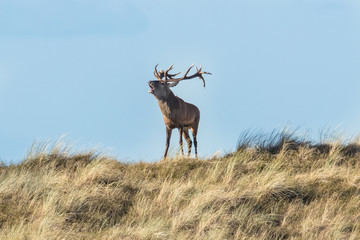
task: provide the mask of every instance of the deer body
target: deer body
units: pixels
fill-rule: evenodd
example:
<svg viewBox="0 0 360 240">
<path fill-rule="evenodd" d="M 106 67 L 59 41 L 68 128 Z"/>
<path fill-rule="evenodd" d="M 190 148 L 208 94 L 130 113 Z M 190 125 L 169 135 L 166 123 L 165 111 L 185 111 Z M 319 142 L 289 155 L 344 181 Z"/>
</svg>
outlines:
<svg viewBox="0 0 360 240">
<path fill-rule="evenodd" d="M 176 96 L 171 92 L 171 96 L 167 99 L 162 100 L 158 100 L 158 104 L 162 113 L 165 125 L 170 128 L 191 127 L 195 125 L 199 122 L 200 116 L 200 111 L 195 105 L 188 103 L 184 101 L 180 98 Z"/>
<path fill-rule="evenodd" d="M 201 74 L 210 74 L 205 72 L 201 72 L 201 67 L 197 73 L 189 77 L 186 76 L 192 67 L 187 71 L 183 78 L 175 79 L 171 77 L 178 75 L 167 74 L 168 71 L 172 69 L 172 65 L 165 73 L 162 69 L 159 74 L 155 68 L 154 74 L 158 81 L 149 81 L 150 88 L 149 92 L 153 94 L 157 100 L 161 111 L 166 128 L 166 144 L 164 158 L 166 158 L 170 142 L 171 134 L 173 129 L 178 127 L 180 136 L 179 141 L 182 156 L 183 154 L 182 135 L 186 139 L 188 146 L 188 156 L 190 156 L 192 144 L 188 131 L 190 128 L 192 131 L 196 158 L 197 156 L 197 141 L 196 137 L 200 118 L 200 111 L 195 105 L 188 103 L 173 94 L 169 87 L 173 87 L 177 85 L 179 81 L 196 77 L 202 78 Z M 161 79 L 165 76 L 165 80 Z M 167 83 L 169 82 L 175 82 L 173 83 Z"/>
</svg>

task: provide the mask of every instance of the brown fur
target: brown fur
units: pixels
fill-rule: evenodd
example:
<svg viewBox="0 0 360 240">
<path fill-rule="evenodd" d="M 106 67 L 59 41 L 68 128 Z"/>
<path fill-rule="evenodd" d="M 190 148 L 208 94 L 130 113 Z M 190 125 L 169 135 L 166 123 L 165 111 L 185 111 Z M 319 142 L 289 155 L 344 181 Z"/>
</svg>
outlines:
<svg viewBox="0 0 360 240">
<path fill-rule="evenodd" d="M 194 105 L 186 102 L 181 99 L 173 94 L 169 87 L 167 83 L 162 83 L 158 81 L 150 81 L 149 84 L 151 88 L 151 92 L 155 97 L 158 101 L 159 106 L 162 113 L 164 122 L 166 127 L 166 146 L 164 156 L 166 158 L 168 151 L 172 130 L 178 127 L 180 136 L 179 142 L 182 154 L 183 154 L 182 135 L 184 135 L 188 145 L 188 156 L 190 156 L 192 143 L 188 131 L 190 128 L 192 131 L 195 149 L 195 154 L 197 158 L 197 142 L 196 138 L 200 117 L 200 112 L 198 108 Z"/>
<path fill-rule="evenodd" d="M 188 74 L 194 65 L 190 66 L 182 78 L 173 78 L 181 73 L 172 74 L 168 72 L 173 69 L 173 64 L 166 70 L 157 71 L 157 64 L 154 69 L 154 75 L 158 81 L 149 81 L 150 88 L 149 92 L 153 94 L 158 101 L 159 106 L 161 110 L 166 128 L 166 146 L 164 156 L 166 158 L 170 142 L 171 135 L 173 128 L 178 128 L 180 137 L 179 142 L 182 154 L 183 156 L 182 134 L 184 136 L 188 144 L 188 157 L 190 156 L 191 150 L 192 142 L 189 136 L 188 129 L 190 128 L 192 131 L 195 149 L 195 155 L 197 158 L 197 139 L 196 139 L 198 127 L 200 119 L 200 111 L 195 105 L 185 102 L 180 98 L 175 96 L 169 87 L 174 87 L 181 81 L 196 78 L 200 78 L 203 82 L 205 88 L 205 81 L 202 75 L 211 73 L 203 71 L 201 65 L 199 69 L 196 67 L 197 72 L 189 76 Z"/>
</svg>

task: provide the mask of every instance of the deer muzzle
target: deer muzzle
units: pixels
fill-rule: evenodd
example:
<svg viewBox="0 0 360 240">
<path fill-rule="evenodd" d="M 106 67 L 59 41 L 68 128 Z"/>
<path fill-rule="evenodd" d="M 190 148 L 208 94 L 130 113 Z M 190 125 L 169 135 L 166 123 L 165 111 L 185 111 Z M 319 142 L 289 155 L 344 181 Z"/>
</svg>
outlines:
<svg viewBox="0 0 360 240">
<path fill-rule="evenodd" d="M 154 89 L 154 87 L 152 85 L 152 81 L 149 81 L 148 84 L 150 88 L 151 89 L 147 91 L 150 93 L 153 93 Z"/>
</svg>

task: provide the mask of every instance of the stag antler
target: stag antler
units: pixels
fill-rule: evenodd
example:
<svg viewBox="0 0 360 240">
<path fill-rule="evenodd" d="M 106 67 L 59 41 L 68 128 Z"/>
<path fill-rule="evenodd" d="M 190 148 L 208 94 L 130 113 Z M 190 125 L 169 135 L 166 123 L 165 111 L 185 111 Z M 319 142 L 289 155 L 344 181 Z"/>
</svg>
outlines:
<svg viewBox="0 0 360 240">
<path fill-rule="evenodd" d="M 169 74 L 168 72 L 173 69 L 173 65 L 170 66 L 166 71 L 162 70 L 161 69 L 158 73 L 157 69 L 158 63 L 155 67 L 154 72 L 154 76 L 155 76 L 157 80 L 164 82 L 166 82 L 167 79 L 174 79 L 172 78 L 176 76 L 181 73 L 180 72 L 175 74 Z M 164 77 L 164 81 L 163 79 Z"/>
<path fill-rule="evenodd" d="M 162 79 L 164 76 L 164 71 L 162 70 L 160 70 L 160 74 L 157 70 L 157 68 L 158 64 L 157 63 L 154 69 L 154 75 L 158 81 L 159 80 L 161 82 L 166 82 L 163 80 Z"/>
<path fill-rule="evenodd" d="M 188 76 L 187 75 L 190 71 L 193 68 L 194 64 L 190 66 L 188 70 L 186 72 L 183 77 L 179 78 L 173 78 L 176 76 L 181 73 L 172 74 L 168 73 L 169 71 L 173 69 L 173 65 L 170 66 L 166 71 L 162 70 L 161 69 L 158 73 L 157 68 L 158 64 L 157 64 L 154 69 L 154 75 L 158 81 L 159 80 L 161 82 L 174 82 L 172 86 L 176 86 L 177 85 L 179 81 L 192 79 L 193 78 L 199 77 L 203 82 L 205 88 L 205 81 L 202 75 L 203 74 L 210 74 L 211 76 L 211 73 L 207 72 L 202 72 L 202 68 L 201 65 L 199 69 L 196 67 L 197 72 L 192 75 Z"/>
<path fill-rule="evenodd" d="M 169 74 L 168 72 L 173 69 L 173 63 L 164 73 L 165 81 L 167 81 L 167 79 L 173 79 L 173 77 L 178 76 L 176 75 L 180 74 L 180 72 L 175 74 Z"/>
<path fill-rule="evenodd" d="M 201 65 L 199 69 L 196 67 L 197 72 L 195 74 L 188 76 L 187 75 L 193 67 L 194 65 L 195 64 L 191 65 L 184 75 L 183 77 L 179 78 L 173 78 L 173 76 L 172 76 L 168 79 L 164 80 L 167 82 L 174 82 L 178 83 L 178 82 L 183 80 L 187 80 L 198 77 L 203 81 L 205 88 L 205 81 L 202 75 L 203 74 L 210 74 L 211 76 L 211 73 L 203 71 Z M 172 69 L 172 66 L 167 70 L 167 71 Z M 178 74 L 174 74 L 175 76 L 179 74 L 178 72 Z"/>
</svg>

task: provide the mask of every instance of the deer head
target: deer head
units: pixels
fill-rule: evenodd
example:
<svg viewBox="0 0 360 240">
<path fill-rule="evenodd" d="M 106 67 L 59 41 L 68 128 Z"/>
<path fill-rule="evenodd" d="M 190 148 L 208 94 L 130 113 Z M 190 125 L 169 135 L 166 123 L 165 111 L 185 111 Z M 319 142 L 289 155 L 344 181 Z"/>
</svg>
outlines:
<svg viewBox="0 0 360 240">
<path fill-rule="evenodd" d="M 163 99 L 167 97 L 171 92 L 170 87 L 172 87 L 176 86 L 179 82 L 183 80 L 187 80 L 199 77 L 203 82 L 205 88 L 205 81 L 202 75 L 203 74 L 212 74 L 207 72 L 202 71 L 202 67 L 201 66 L 198 70 L 196 67 L 197 72 L 192 75 L 188 76 L 187 75 L 193 67 L 194 65 L 190 66 L 182 78 L 173 78 L 176 76 L 180 74 L 180 72 L 175 74 L 170 74 L 169 71 L 173 69 L 173 65 L 171 65 L 168 69 L 164 71 L 164 70 L 157 71 L 157 66 L 159 65 L 156 65 L 154 69 L 154 76 L 155 76 L 157 80 L 155 81 L 149 81 L 150 90 L 148 92 L 153 94 L 157 99 Z"/>
</svg>

